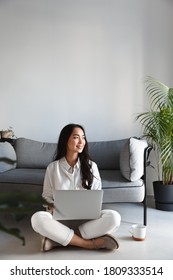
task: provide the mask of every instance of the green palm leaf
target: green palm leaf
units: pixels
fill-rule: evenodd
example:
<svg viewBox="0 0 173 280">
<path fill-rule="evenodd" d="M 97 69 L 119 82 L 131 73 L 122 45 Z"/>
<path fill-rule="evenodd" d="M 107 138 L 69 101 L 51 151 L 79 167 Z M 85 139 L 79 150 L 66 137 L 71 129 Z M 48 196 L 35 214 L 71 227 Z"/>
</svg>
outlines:
<svg viewBox="0 0 173 280">
<path fill-rule="evenodd" d="M 148 111 L 138 114 L 136 118 L 141 124 L 143 128 L 143 135 L 148 141 L 153 146 L 154 150 L 158 152 L 162 169 L 162 175 L 163 183 L 168 184 L 173 184 L 173 88 L 170 88 L 164 84 L 150 76 L 148 76 L 145 81 L 146 85 L 146 93 L 149 99 L 150 103 L 150 107 Z"/>
<path fill-rule="evenodd" d="M 11 215 L 15 218 L 16 222 L 20 220 L 27 215 L 31 215 L 32 214 L 36 211 L 41 209 L 43 204 L 45 205 L 49 205 L 41 196 L 40 194 L 29 192 L 31 193 L 19 192 L 14 192 L 2 193 L 1 191 L 0 196 L 0 214 L 4 214 L 5 213 Z M 2 224 L 2 222 L 0 222 L 0 231 L 2 231 L 8 234 L 10 234 L 21 240 L 22 240 L 23 245 L 25 245 L 25 239 L 21 232 L 19 228 L 9 228 L 5 225 L 4 224 L 4 220 Z"/>
<path fill-rule="evenodd" d="M 0 231 L 2 231 L 8 234 L 12 235 L 21 240 L 23 245 L 25 245 L 25 240 L 24 236 L 20 233 L 22 232 L 17 228 L 9 228 L 5 227 L 1 222 L 0 224 Z"/>
</svg>

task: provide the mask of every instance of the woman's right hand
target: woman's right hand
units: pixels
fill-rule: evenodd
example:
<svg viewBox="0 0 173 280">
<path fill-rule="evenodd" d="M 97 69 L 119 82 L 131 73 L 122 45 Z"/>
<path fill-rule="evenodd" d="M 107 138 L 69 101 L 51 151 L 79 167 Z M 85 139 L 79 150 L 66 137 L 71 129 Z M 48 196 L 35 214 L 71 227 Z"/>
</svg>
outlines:
<svg viewBox="0 0 173 280">
<path fill-rule="evenodd" d="M 53 203 L 52 205 L 49 205 L 47 209 L 48 209 L 49 213 L 51 213 L 53 216 L 54 207 Z"/>
</svg>

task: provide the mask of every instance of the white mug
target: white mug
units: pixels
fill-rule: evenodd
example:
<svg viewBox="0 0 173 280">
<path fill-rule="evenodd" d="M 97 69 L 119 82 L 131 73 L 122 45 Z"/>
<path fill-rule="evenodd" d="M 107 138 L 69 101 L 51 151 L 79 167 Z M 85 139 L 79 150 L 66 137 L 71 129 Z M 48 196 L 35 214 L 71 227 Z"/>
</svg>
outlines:
<svg viewBox="0 0 173 280">
<path fill-rule="evenodd" d="M 146 226 L 144 225 L 137 224 L 133 224 L 131 227 L 130 233 L 132 234 L 132 238 L 137 241 L 141 241 L 145 240 L 146 234 Z"/>
</svg>

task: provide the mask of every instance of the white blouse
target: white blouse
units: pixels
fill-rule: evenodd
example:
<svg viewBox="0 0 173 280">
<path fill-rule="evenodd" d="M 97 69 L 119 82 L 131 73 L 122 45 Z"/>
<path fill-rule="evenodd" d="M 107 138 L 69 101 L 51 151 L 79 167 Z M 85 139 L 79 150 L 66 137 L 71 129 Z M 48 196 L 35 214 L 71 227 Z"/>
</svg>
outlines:
<svg viewBox="0 0 173 280">
<path fill-rule="evenodd" d="M 64 157 L 59 160 L 53 162 L 48 165 L 45 175 L 43 187 L 43 193 L 42 195 L 44 199 L 50 203 L 53 203 L 54 199 L 54 190 L 62 189 L 63 190 L 74 190 L 83 189 L 82 184 L 81 177 L 80 162 L 79 158 L 73 169 L 68 163 L 65 157 Z M 101 180 L 98 168 L 95 162 L 91 161 L 92 167 L 93 178 L 93 182 L 91 188 L 92 189 L 97 190 L 102 188 Z"/>
</svg>

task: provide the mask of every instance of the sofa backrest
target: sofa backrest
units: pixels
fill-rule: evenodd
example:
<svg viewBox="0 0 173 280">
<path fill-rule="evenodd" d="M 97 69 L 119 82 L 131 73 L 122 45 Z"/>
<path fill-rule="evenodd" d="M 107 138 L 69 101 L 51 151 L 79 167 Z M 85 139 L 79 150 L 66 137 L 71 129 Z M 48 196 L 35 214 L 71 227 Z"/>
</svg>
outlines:
<svg viewBox="0 0 173 280">
<path fill-rule="evenodd" d="M 123 146 L 124 146 L 128 139 L 120 139 L 122 140 L 103 141 L 94 142 L 90 142 L 88 143 L 89 149 L 89 153 L 91 157 L 92 160 L 95 161 L 98 166 L 99 169 L 102 170 L 119 170 L 120 168 L 120 152 Z"/>
<path fill-rule="evenodd" d="M 54 156 L 56 151 L 57 145 L 56 143 L 46 143 L 38 141 L 27 139 L 22 137 L 15 140 L 14 148 L 15 148 L 17 160 L 17 168 L 46 168 L 50 162 L 54 161 Z"/>
<path fill-rule="evenodd" d="M 14 146 L 16 152 L 17 162 L 17 168 L 46 168 L 50 162 L 54 161 L 54 156 L 56 151 L 57 145 L 56 143 L 50 143 L 37 141 L 21 137 L 16 139 Z M 121 149 L 127 141 L 127 139 L 123 139 L 121 140 L 106 141 L 90 142 L 88 143 L 89 149 L 89 153 L 92 160 L 96 162 L 100 170 L 111 170 L 120 169 L 120 151 Z"/>
</svg>

